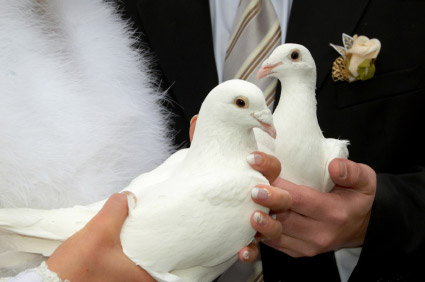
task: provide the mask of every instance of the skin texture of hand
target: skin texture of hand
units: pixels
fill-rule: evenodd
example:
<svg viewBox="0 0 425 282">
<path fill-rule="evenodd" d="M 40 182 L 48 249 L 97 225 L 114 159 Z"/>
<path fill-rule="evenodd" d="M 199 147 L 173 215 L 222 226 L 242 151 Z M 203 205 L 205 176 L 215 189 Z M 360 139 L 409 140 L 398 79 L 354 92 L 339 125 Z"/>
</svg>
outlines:
<svg viewBox="0 0 425 282">
<path fill-rule="evenodd" d="M 276 179 L 271 186 L 259 186 L 259 188 L 267 189 L 268 193 L 260 194 L 270 196 L 262 199 L 253 197 L 255 202 L 271 209 L 271 214 L 276 214 L 276 220 L 264 213 L 261 224 L 255 214 L 251 217 L 251 224 L 258 232 L 257 239 L 274 248 L 294 257 L 312 256 L 329 251 L 347 247 L 357 247 L 363 244 L 376 191 L 376 174 L 369 166 L 342 159 L 335 159 L 330 163 L 329 168 L 330 175 L 335 184 L 334 189 L 329 193 L 321 193 L 309 187 L 294 184 L 281 178 Z"/>
<path fill-rule="evenodd" d="M 155 281 L 150 275 L 131 261 L 123 252 L 120 241 L 120 234 L 121 228 L 128 214 L 127 196 L 124 194 L 113 194 L 107 201 L 104 206 L 99 212 L 83 229 L 76 233 L 57 248 L 47 262 L 49 269 L 57 273 L 62 280 L 77 281 L 81 282 L 90 281 Z"/>
<path fill-rule="evenodd" d="M 270 183 L 273 183 L 277 179 L 280 174 L 281 169 L 281 165 L 279 161 L 276 157 L 260 152 L 253 152 L 247 160 L 253 168 L 257 170 L 263 174 L 267 178 Z M 238 254 L 240 260 L 247 262 L 254 262 L 259 253 L 257 245 L 254 241 L 248 246 L 241 249 Z M 190 128 L 189 133 L 190 137 L 190 141 L 192 141 L 193 135 L 196 127 L 197 115 L 195 115 L 190 122 Z M 280 223 L 274 222 L 273 221 L 273 225 L 281 226 Z"/>
</svg>

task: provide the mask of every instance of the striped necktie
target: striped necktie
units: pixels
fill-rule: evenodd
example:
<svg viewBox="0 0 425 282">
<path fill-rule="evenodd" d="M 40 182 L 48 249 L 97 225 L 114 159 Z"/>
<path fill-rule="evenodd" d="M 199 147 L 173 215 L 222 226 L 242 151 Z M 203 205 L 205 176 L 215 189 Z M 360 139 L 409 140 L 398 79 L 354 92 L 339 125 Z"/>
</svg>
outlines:
<svg viewBox="0 0 425 282">
<path fill-rule="evenodd" d="M 277 79 L 273 78 L 264 78 L 260 80 L 256 79 L 256 74 L 262 63 L 281 42 L 281 32 L 279 22 L 272 4 L 269 0 L 241 0 L 232 27 L 232 33 L 230 37 L 226 53 L 223 74 L 223 81 L 236 78 L 246 80 L 255 84 L 263 91 L 268 106 L 272 110 L 277 84 Z"/>
</svg>

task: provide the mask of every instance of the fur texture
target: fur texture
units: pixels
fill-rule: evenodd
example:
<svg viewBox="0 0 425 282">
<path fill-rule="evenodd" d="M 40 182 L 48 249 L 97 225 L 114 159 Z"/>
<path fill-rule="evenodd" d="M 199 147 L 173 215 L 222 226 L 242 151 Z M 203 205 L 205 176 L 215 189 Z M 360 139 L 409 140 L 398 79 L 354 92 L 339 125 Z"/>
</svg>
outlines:
<svg viewBox="0 0 425 282">
<path fill-rule="evenodd" d="M 89 203 L 106 198 L 111 194 L 124 188 L 135 177 L 158 166 L 172 151 L 170 133 L 167 129 L 167 114 L 159 107 L 163 95 L 155 89 L 149 71 L 149 62 L 130 46 L 135 45 L 130 30 L 120 18 L 112 4 L 99 0 L 0 0 L 0 207 L 56 208 Z"/>
</svg>

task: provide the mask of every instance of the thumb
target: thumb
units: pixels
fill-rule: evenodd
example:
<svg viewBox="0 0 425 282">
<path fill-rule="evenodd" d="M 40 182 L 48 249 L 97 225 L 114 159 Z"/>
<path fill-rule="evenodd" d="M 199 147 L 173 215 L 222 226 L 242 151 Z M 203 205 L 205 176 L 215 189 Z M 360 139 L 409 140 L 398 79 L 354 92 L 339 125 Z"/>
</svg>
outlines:
<svg viewBox="0 0 425 282">
<path fill-rule="evenodd" d="M 356 189 L 369 194 L 372 190 L 376 188 L 376 174 L 373 169 L 368 166 L 364 164 L 357 163 L 346 159 L 337 158 L 337 159 L 332 160 L 328 167 L 330 176 L 336 186 Z"/>
<path fill-rule="evenodd" d="M 96 230 L 96 232 L 101 232 L 119 240 L 119 238 L 122 226 L 128 215 L 128 203 L 133 200 L 134 201 L 135 196 L 130 193 L 125 192 L 123 193 L 116 193 L 111 196 L 106 202 L 102 208 L 99 212 L 88 224 Z"/>
</svg>

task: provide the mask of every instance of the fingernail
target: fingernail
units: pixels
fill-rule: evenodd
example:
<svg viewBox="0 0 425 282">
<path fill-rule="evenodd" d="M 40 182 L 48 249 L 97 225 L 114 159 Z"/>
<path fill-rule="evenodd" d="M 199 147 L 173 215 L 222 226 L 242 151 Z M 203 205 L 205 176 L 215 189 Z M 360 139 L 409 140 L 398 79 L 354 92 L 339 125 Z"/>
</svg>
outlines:
<svg viewBox="0 0 425 282">
<path fill-rule="evenodd" d="M 248 251 L 245 250 L 243 253 L 243 258 L 244 260 L 248 260 L 250 256 Z"/>
<path fill-rule="evenodd" d="M 276 220 L 277 216 L 276 214 L 272 214 L 270 215 L 272 219 Z"/>
<path fill-rule="evenodd" d="M 262 155 L 258 154 L 250 154 L 247 156 L 247 160 L 249 164 L 256 165 L 261 165 L 264 161 L 264 159 Z"/>
<path fill-rule="evenodd" d="M 258 188 L 256 187 L 252 189 L 251 193 L 252 197 L 256 199 L 260 199 L 265 200 L 263 199 L 268 199 L 271 194 L 269 190 L 264 188 Z"/>
<path fill-rule="evenodd" d="M 339 163 L 339 177 L 343 179 L 345 179 L 347 175 L 347 168 L 345 162 L 341 161 Z"/>
<path fill-rule="evenodd" d="M 258 212 L 255 212 L 253 217 L 255 222 L 261 225 L 265 225 L 267 222 L 267 221 L 265 217 L 262 213 L 257 211 Z"/>
<path fill-rule="evenodd" d="M 124 191 L 120 193 L 127 195 L 128 203 L 129 210 L 130 209 L 134 209 L 137 203 L 137 198 L 134 193 L 133 193 L 129 191 Z"/>
</svg>

